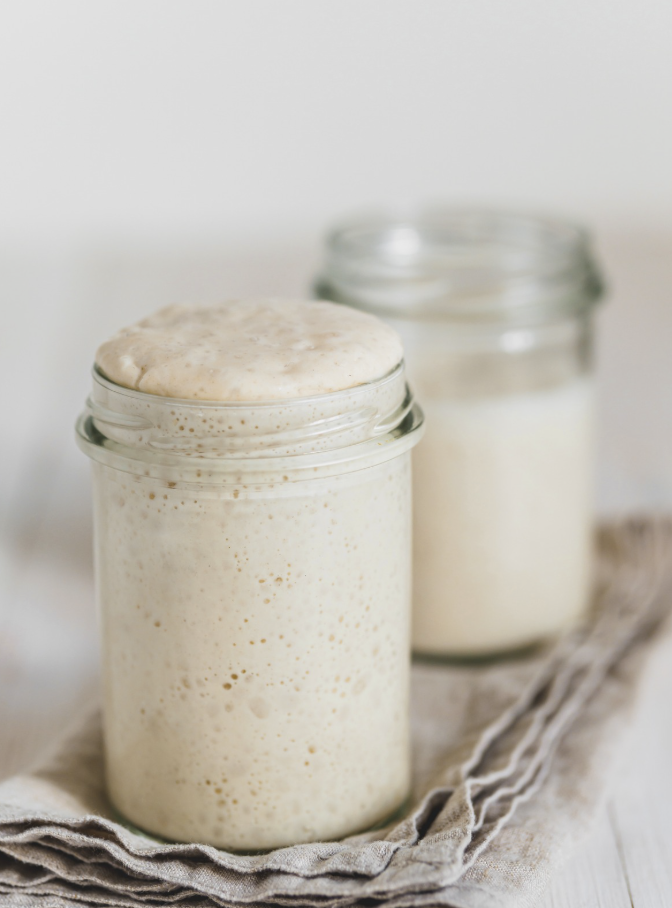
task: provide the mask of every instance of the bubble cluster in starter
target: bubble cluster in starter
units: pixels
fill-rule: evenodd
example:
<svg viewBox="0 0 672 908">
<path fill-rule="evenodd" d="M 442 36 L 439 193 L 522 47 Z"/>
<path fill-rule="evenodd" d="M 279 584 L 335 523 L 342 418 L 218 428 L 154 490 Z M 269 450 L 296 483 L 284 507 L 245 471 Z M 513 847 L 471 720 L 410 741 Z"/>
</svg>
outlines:
<svg viewBox="0 0 672 908">
<path fill-rule="evenodd" d="M 106 574 L 102 589 L 108 695 L 108 763 L 112 796 L 118 808 L 135 823 L 179 840 L 206 840 L 243 850 L 317 838 L 333 838 L 351 831 L 354 812 L 362 829 L 387 816 L 403 799 L 408 785 L 407 714 L 408 587 L 409 463 L 406 457 L 375 468 L 377 477 L 359 474 L 308 483 L 309 489 L 273 500 L 258 500 L 241 487 L 237 498 L 209 498 L 159 486 L 153 489 L 101 467 L 99 508 L 105 515 Z"/>
</svg>

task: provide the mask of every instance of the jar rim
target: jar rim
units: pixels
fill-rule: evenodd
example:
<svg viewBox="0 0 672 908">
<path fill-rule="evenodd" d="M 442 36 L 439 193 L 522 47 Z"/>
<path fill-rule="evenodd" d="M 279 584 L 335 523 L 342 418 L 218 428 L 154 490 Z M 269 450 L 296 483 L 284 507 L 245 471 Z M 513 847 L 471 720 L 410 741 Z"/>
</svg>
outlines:
<svg viewBox="0 0 672 908">
<path fill-rule="evenodd" d="M 253 477 L 255 482 L 273 481 L 262 477 L 279 472 L 298 479 L 350 471 L 388 460 L 414 445 L 420 439 L 424 418 L 405 380 L 404 360 L 379 379 L 336 392 L 274 401 L 226 402 L 171 398 L 123 387 L 105 377 L 96 366 L 93 370 L 93 389 L 76 427 L 78 445 L 91 459 L 120 470 L 164 479 L 171 470 L 183 482 L 212 483 L 239 482 L 242 475 Z"/>
<path fill-rule="evenodd" d="M 383 387 L 386 383 L 395 381 L 405 370 L 405 361 L 402 359 L 384 375 L 350 387 L 314 395 L 307 395 L 299 397 L 238 401 L 201 399 L 197 398 L 180 398 L 157 394 L 127 387 L 109 379 L 95 362 L 91 370 L 94 382 L 111 390 L 115 393 L 145 401 L 149 398 L 155 402 L 164 402 L 168 405 L 178 405 L 182 407 L 194 407 L 198 409 L 254 409 L 275 408 L 285 405 L 289 406 L 310 403 L 317 404 L 331 400 L 346 393 L 366 392 L 376 387 Z"/>
<path fill-rule="evenodd" d="M 582 227 L 563 219 L 513 211 L 470 207 L 442 207 L 406 212 L 363 215 L 335 226 L 327 236 L 325 261 L 314 286 L 319 296 L 379 314 L 411 318 L 436 318 L 467 322 L 543 322 L 588 311 L 603 294 L 603 282 L 592 249 L 589 233 Z"/>
</svg>

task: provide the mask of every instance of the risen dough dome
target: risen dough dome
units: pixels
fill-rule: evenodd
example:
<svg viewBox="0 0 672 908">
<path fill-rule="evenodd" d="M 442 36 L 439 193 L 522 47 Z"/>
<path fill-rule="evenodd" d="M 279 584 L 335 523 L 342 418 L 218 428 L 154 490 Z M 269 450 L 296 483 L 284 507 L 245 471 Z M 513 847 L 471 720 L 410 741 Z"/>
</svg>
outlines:
<svg viewBox="0 0 672 908">
<path fill-rule="evenodd" d="M 383 377 L 401 361 L 403 352 L 400 340 L 393 330 L 373 316 L 331 302 L 264 300 L 236 300 L 213 306 L 174 305 L 164 308 L 133 326 L 123 329 L 98 349 L 95 363 L 108 378 L 123 386 L 160 396 L 217 401 L 252 401 L 290 399 L 346 389 Z"/>
</svg>

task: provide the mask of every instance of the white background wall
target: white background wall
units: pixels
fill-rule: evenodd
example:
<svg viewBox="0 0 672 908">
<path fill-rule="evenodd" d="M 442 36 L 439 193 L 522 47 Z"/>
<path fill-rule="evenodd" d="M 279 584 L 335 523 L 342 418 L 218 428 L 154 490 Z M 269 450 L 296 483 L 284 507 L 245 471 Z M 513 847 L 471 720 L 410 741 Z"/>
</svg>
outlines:
<svg viewBox="0 0 672 908">
<path fill-rule="evenodd" d="M 88 388 L 88 369 L 97 343 L 115 329 L 166 302 L 254 293 L 304 294 L 318 256 L 320 234 L 331 221 L 360 208 L 438 200 L 504 204 L 566 213 L 594 227 L 613 293 L 601 323 L 600 372 L 603 387 L 599 497 L 603 510 L 672 505 L 672 4 L 668 0 L 162 0 L 23 0 L 2 5 L 0 20 L 0 381 L 5 390 L 0 463 L 0 504 L 11 499 L 20 511 L 38 462 L 51 471 L 58 455 L 86 480 L 85 470 L 72 441 L 71 426 Z"/>
<path fill-rule="evenodd" d="M 83 242 L 84 240 L 233 237 L 316 230 L 335 215 L 361 205 L 443 198 L 526 204 L 565 211 L 599 225 L 672 226 L 672 4 L 665 0 L 94 0 L 25 0 L 3 4 L 0 34 L 1 176 L 0 239 Z"/>
</svg>

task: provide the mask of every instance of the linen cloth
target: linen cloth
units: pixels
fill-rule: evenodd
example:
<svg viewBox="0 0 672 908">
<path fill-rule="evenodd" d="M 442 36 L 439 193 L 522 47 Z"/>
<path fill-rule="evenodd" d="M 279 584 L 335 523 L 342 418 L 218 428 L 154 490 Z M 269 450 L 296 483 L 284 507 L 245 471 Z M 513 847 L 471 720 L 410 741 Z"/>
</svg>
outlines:
<svg viewBox="0 0 672 908">
<path fill-rule="evenodd" d="M 555 866 L 588 829 L 605 796 L 649 652 L 662 633 L 671 604 L 672 523 L 662 519 L 633 519 L 601 528 L 597 544 L 597 591 L 592 615 L 585 625 L 543 652 L 497 664 L 463 665 L 416 664 L 413 669 L 414 792 L 405 816 L 379 830 L 336 842 L 295 846 L 257 855 L 236 855 L 201 844 L 173 845 L 144 836 L 121 825 L 105 797 L 100 724 L 97 713 L 87 716 L 76 731 L 64 739 L 47 762 L 31 772 L 0 783 L 0 905 L 10 908 L 81 908 L 82 904 L 131 908 L 164 905 L 210 908 L 214 906 L 320 906 L 336 908 L 354 905 L 449 906 L 456 908 L 504 908 L 535 905 Z"/>
</svg>

